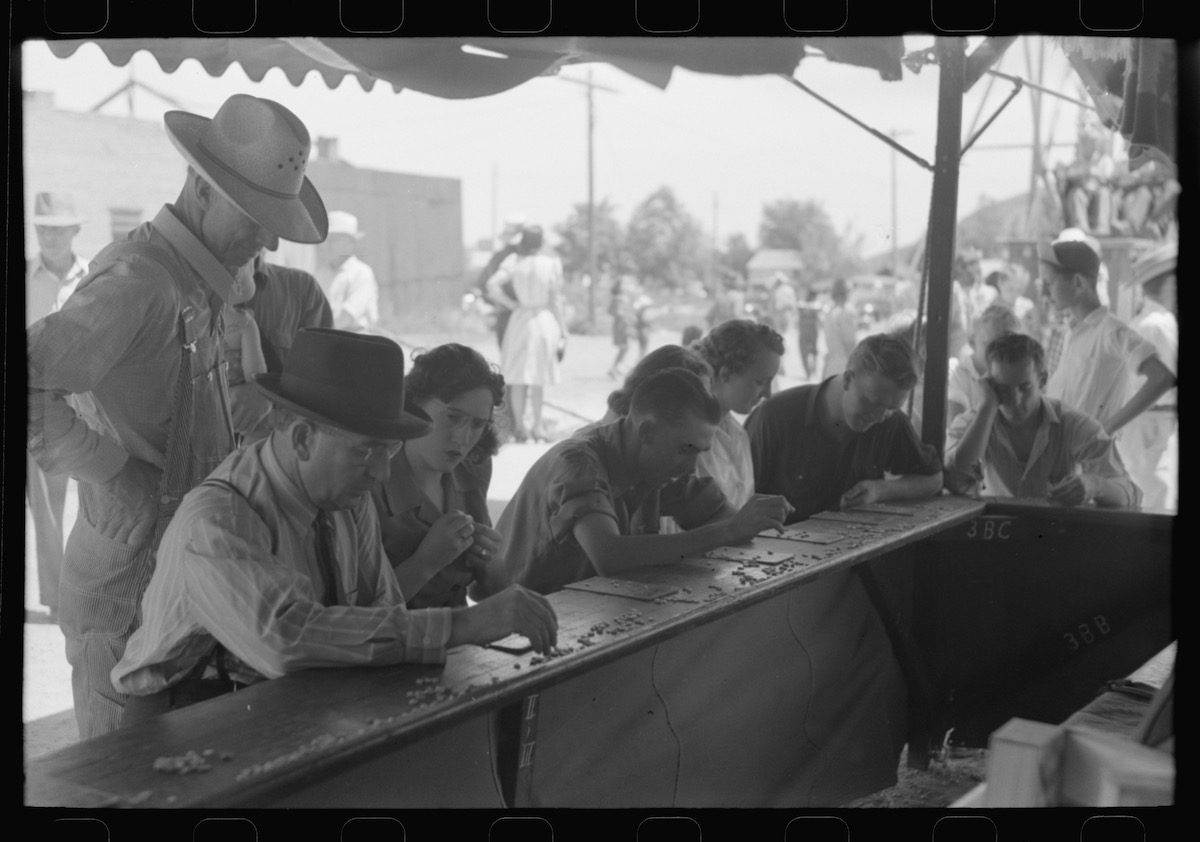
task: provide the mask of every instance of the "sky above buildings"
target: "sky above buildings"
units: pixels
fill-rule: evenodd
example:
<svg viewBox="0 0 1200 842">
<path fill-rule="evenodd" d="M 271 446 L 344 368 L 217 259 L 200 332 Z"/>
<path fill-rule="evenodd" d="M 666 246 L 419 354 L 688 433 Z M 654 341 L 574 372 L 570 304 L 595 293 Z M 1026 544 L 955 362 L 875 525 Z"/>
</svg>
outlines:
<svg viewBox="0 0 1200 842">
<path fill-rule="evenodd" d="M 740 232 L 754 245 L 763 204 L 780 199 L 816 200 L 824 206 L 838 230 L 861 240 L 864 257 L 887 251 L 891 246 L 893 165 L 899 242 L 904 245 L 921 237 L 928 220 L 932 175 L 785 80 L 776 76 L 731 78 L 678 70 L 664 91 L 604 64 L 568 66 L 560 76 L 583 81 L 591 70 L 595 91 L 594 179 L 596 200 L 609 199 L 623 223 L 640 201 L 663 184 L 671 187 L 709 235 L 715 230 L 719 242 Z M 247 92 L 276 99 L 302 117 L 313 136 L 336 136 L 341 157 L 358 166 L 462 179 L 464 238 L 469 245 L 489 236 L 505 217 L 518 213 L 551 228 L 587 199 L 587 109 L 585 87 L 562 78 L 537 78 L 504 93 L 476 99 L 448 100 L 379 85 L 367 93 L 350 77 L 332 91 L 314 73 L 298 88 L 273 69 L 260 84 L 251 82 L 235 64 L 220 78 L 212 78 L 192 60 L 167 75 L 148 54 L 138 53 L 128 67 L 113 67 L 95 44 L 86 44 L 68 60 L 54 57 L 43 42 L 28 42 L 22 49 L 22 88 L 53 93 L 57 108 L 88 110 L 129 80 L 131 69 L 137 81 L 178 101 L 182 108 L 211 116 L 230 93 Z M 933 66 L 894 82 L 883 82 L 875 70 L 837 64 L 816 56 L 803 60 L 795 77 L 861 120 L 896 138 L 928 162 L 935 158 L 938 71 Z M 1023 193 L 1029 185 L 1034 108 L 1028 87 L 1005 108 L 963 160 L 960 175 L 960 216 L 976 208 L 981 198 L 1002 199 Z M 991 115 L 1012 89 L 1012 82 L 984 77 L 963 99 L 964 134 Z M 1042 97 L 1042 141 L 1073 142 L 1079 107 L 1060 100 Z M 1060 49 L 1046 41 L 1042 83 L 1075 98 L 1083 94 Z M 173 106 L 141 90 L 134 97 L 134 116 L 156 122 Z M 1008 50 L 997 70 L 1031 79 L 1024 38 Z M 127 100 L 121 97 L 104 107 L 103 113 L 128 114 Z M 931 37 L 905 36 L 907 51 L 932 44 Z M 1072 157 L 1066 145 L 1054 148 L 1051 161 Z M 1036 61 L 1039 38 L 1028 38 L 1028 54 Z"/>
</svg>

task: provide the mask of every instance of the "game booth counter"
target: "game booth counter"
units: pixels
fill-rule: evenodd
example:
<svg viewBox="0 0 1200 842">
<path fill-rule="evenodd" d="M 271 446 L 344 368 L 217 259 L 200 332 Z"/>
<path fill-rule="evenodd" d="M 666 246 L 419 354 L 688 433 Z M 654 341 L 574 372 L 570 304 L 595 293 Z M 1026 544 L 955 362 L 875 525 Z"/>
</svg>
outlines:
<svg viewBox="0 0 1200 842">
<path fill-rule="evenodd" d="M 901 750 L 907 743 L 909 764 L 927 764 L 947 735 L 976 746 L 1013 716 L 1055 723 L 1087 703 L 1105 682 L 1131 672 L 1174 640 L 1171 607 L 1172 517 L 1166 514 L 1063 509 L 1031 501 L 991 501 L 944 496 L 902 508 L 820 514 L 786 534 L 618 580 L 588 580 L 549 596 L 560 618 L 559 648 L 549 656 L 534 655 L 518 640 L 452 650 L 445 665 L 307 671 L 247 688 L 33 760 L 25 766 L 25 804 L 60 807 L 347 807 L 834 807 L 894 783 Z M 938 37 L 932 50 L 906 56 L 901 36 L 872 38 L 680 38 L 330 39 L 326 38 L 96 39 L 117 65 L 147 49 L 166 70 L 194 57 L 213 75 L 238 62 L 253 80 L 277 66 L 296 84 L 313 69 L 332 87 L 351 74 L 367 89 L 378 81 L 452 99 L 487 95 L 572 63 L 602 60 L 664 87 L 675 66 L 721 74 L 779 73 L 790 79 L 809 54 L 877 69 L 885 79 L 902 80 L 905 67 L 935 66 L 940 78 L 935 161 L 921 299 L 927 346 L 922 437 L 941 452 L 963 98 L 1016 37 L 985 38 L 969 55 L 963 37 Z M 85 42 L 58 40 L 50 48 L 65 57 Z M 1133 71 L 1143 54 L 1136 48 L 1125 59 Z"/>
</svg>

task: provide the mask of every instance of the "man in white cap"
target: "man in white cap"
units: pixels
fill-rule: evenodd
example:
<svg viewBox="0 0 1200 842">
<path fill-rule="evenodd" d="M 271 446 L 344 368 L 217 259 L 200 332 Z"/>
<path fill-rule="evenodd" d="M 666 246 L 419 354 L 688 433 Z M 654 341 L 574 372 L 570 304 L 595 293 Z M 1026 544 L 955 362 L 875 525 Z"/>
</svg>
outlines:
<svg viewBox="0 0 1200 842">
<path fill-rule="evenodd" d="M 1118 442 L 1118 448 L 1132 477 L 1143 492 L 1143 509 L 1174 509 L 1175 466 L 1163 464 L 1163 459 L 1176 428 L 1177 392 L 1172 388 L 1158 397 L 1154 404 L 1130 422 Z M 1141 289 L 1142 303 L 1140 311 L 1130 326 L 1154 346 L 1160 359 L 1173 374 L 1176 370 L 1178 350 L 1178 326 L 1176 316 L 1176 274 L 1177 246 L 1175 242 L 1165 242 L 1142 255 L 1134 264 L 1130 282 Z M 1140 378 L 1130 385 L 1134 393 L 1141 384 Z"/>
<path fill-rule="evenodd" d="M 1159 357 L 1154 347 L 1108 310 L 1100 301 L 1097 290 L 1101 266 L 1100 255 L 1088 240 L 1061 236 L 1053 242 L 1039 242 L 1038 253 L 1045 292 L 1059 311 L 1066 312 L 1072 320 L 1061 360 L 1047 383 L 1046 395 L 1098 420 L 1110 437 L 1152 405 L 1175 385 L 1175 376 Z M 1131 381 L 1139 375 L 1145 378 L 1140 388 L 1130 389 Z"/>
<path fill-rule="evenodd" d="M 112 674 L 114 685 L 130 695 L 123 723 L 127 725 L 243 686 L 307 668 L 444 662 L 447 648 L 466 643 L 486 644 L 515 632 L 526 636 L 540 653 L 556 644 L 557 619 L 546 598 L 515 585 L 470 607 L 409 610 L 383 548 L 371 488 L 388 479 L 390 462 L 405 440 L 424 436 L 433 426 L 421 408 L 404 406 L 404 353 L 390 338 L 308 327 L 299 332 L 280 373 L 258 374 L 254 384 L 275 407 L 275 427 L 269 437 L 234 452 L 187 496 L 163 538 L 142 607 L 143 621 Z"/>
<path fill-rule="evenodd" d="M 222 309 L 236 285 L 235 275 L 263 248 L 275 249 L 280 238 L 310 243 L 323 241 L 328 227 L 325 206 L 304 173 L 310 152 L 309 133 L 297 117 L 276 102 L 241 94 L 230 97 L 212 118 L 170 110 L 164 117 L 167 134 L 189 165 L 181 193 L 149 222 L 102 250 L 63 307 L 28 329 L 29 451 L 47 473 L 72 475 L 79 481 L 80 513 L 67 543 L 59 595 L 59 615 L 72 675 L 76 719 L 85 739 L 117 728 L 124 700 L 109 677 L 139 619 L 138 605 L 153 568 L 153 551 L 183 495 L 215 468 L 234 446 L 222 350 Z"/>
<path fill-rule="evenodd" d="M 378 306 L 379 290 L 373 270 L 357 256 L 358 245 L 362 237 L 357 218 L 346 211 L 330 211 L 329 216 L 329 235 L 326 242 L 329 270 L 324 276 L 325 288 L 332 308 L 335 328 L 366 333 L 373 332 L 378 322 Z"/>
<path fill-rule="evenodd" d="M 73 251 L 73 240 L 79 233 L 84 219 L 76 213 L 72 197 L 66 193 L 42 192 L 35 196 L 32 220 L 39 248 L 37 256 L 28 262 L 26 276 L 26 327 L 50 313 L 58 310 L 73 291 L 79 280 L 87 274 L 89 263 Z M 48 609 L 50 621 L 57 620 L 58 586 L 64 546 L 63 518 L 68 482 L 67 475 L 46 475 L 32 457 L 27 455 L 27 496 L 34 527 L 38 580 L 39 602 Z"/>
</svg>

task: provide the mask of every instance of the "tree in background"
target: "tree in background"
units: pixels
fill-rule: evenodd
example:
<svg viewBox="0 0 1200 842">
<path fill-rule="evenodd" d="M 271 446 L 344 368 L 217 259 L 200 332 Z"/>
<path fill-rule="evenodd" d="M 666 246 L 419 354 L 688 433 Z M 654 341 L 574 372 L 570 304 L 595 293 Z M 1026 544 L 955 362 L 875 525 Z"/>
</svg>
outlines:
<svg viewBox="0 0 1200 842">
<path fill-rule="evenodd" d="M 724 251 L 719 254 L 719 262 L 720 266 L 744 278 L 747 274 L 747 265 L 755 252 L 744 235 L 740 233 L 736 233 L 727 237 Z"/>
<path fill-rule="evenodd" d="M 625 244 L 633 269 L 644 283 L 663 285 L 670 288 L 683 288 L 689 281 L 703 277 L 708 255 L 708 251 L 700 225 L 686 210 L 669 187 L 664 186 L 649 195 L 633 212 L 627 228 Z"/>
<path fill-rule="evenodd" d="M 569 277 L 580 277 L 588 272 L 588 230 L 587 203 L 580 203 L 575 205 L 567 219 L 553 228 L 559 240 L 556 250 L 563 263 L 564 273 Z M 594 220 L 596 243 L 596 263 L 598 268 L 618 272 L 628 270 L 630 261 L 625 253 L 623 231 L 615 216 L 615 208 L 606 197 L 595 205 Z"/>
<path fill-rule="evenodd" d="M 812 200 L 781 199 L 764 205 L 759 230 L 759 241 L 762 248 L 799 250 L 802 254 L 806 266 L 801 272 L 801 280 L 810 283 L 862 271 L 863 263 L 858 254 L 859 242 L 847 243 L 848 236 L 839 235 L 821 203 Z"/>
</svg>

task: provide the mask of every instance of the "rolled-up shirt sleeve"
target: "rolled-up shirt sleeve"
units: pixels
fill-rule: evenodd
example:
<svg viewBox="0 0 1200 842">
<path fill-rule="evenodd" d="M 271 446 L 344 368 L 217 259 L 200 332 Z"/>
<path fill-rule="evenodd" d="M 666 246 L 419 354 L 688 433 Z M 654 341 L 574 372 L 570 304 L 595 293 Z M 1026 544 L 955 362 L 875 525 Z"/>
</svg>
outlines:
<svg viewBox="0 0 1200 842">
<path fill-rule="evenodd" d="M 368 604 L 324 606 L 315 598 L 313 582 L 296 565 L 283 563 L 272 554 L 270 536 L 261 521 L 247 505 L 211 497 L 197 503 L 186 534 L 173 549 L 165 537 L 159 563 L 176 564 L 194 618 L 236 657 L 269 679 L 305 668 L 340 665 L 384 665 L 405 662 L 443 662 L 450 633 L 450 609 L 407 610 L 390 566 L 383 562 L 382 546 L 370 548 L 358 567 L 366 585 L 376 590 Z"/>
<path fill-rule="evenodd" d="M 606 474 L 597 460 L 582 452 L 566 453 L 556 465 L 546 485 L 546 497 L 551 533 L 554 540 L 560 543 L 572 537 L 575 524 L 586 515 L 599 514 L 611 517 L 615 522 L 619 522 L 613 503 L 613 493 Z"/>
<path fill-rule="evenodd" d="M 1071 413 L 1064 418 L 1072 460 L 1080 464 L 1084 473 L 1095 475 L 1115 483 L 1123 490 L 1130 506 L 1139 506 L 1141 501 L 1141 491 L 1128 475 L 1114 441 L 1104 430 L 1099 422 L 1089 416 Z"/>
</svg>

